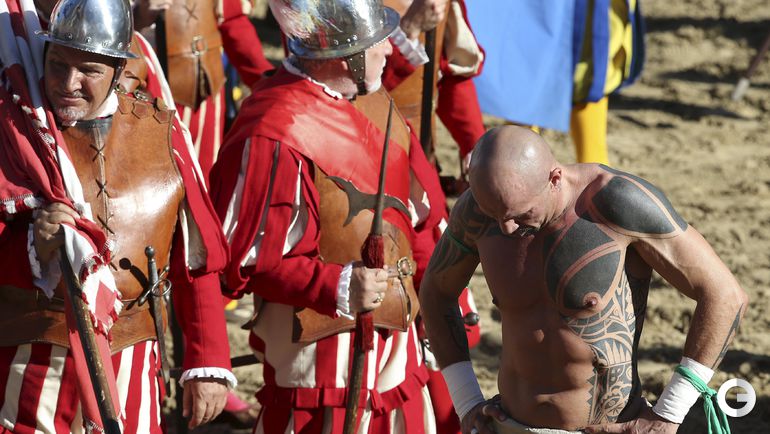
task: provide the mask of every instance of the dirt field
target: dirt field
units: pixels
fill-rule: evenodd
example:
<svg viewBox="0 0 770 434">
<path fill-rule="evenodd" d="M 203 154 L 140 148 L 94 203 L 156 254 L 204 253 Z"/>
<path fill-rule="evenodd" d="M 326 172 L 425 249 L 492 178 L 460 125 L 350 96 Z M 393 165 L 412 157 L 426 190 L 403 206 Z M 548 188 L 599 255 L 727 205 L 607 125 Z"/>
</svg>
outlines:
<svg viewBox="0 0 770 434">
<path fill-rule="evenodd" d="M 707 238 L 750 295 L 752 303 L 733 346 L 711 384 L 713 388 L 730 378 L 747 379 L 757 392 L 756 407 L 746 418 L 729 419 L 734 433 L 770 433 L 770 208 L 770 60 L 766 58 L 753 78 L 751 87 L 742 102 L 729 101 L 733 87 L 770 29 L 770 7 L 767 0 L 641 0 L 647 20 L 647 62 L 641 81 L 611 99 L 609 123 L 610 158 L 613 166 L 643 176 L 663 189 L 683 216 Z M 655 401 L 679 359 L 695 302 L 681 296 L 659 277 L 654 279 L 640 352 L 640 373 L 647 398 Z M 482 387 L 489 396 L 495 394 L 500 334 L 483 276 L 478 272 L 471 283 L 482 315 L 483 342 L 471 353 Z M 568 136 L 548 131 L 544 134 L 562 162 L 574 162 L 574 153 Z M 243 368 L 235 371 L 243 383 L 238 393 L 251 400 L 259 380 L 259 372 Z M 678 432 L 683 433 L 707 433 L 699 403 Z M 443 129 L 439 138 L 443 167 L 455 169 L 454 147 Z M 233 327 L 233 354 L 246 353 L 245 332 Z M 276 44 L 275 33 L 258 21 L 260 33 L 268 43 Z M 273 45 L 268 53 L 279 57 L 280 51 Z M 212 427 L 211 432 L 227 432 L 223 426 Z M 487 119 L 490 126 L 500 121 Z"/>
</svg>

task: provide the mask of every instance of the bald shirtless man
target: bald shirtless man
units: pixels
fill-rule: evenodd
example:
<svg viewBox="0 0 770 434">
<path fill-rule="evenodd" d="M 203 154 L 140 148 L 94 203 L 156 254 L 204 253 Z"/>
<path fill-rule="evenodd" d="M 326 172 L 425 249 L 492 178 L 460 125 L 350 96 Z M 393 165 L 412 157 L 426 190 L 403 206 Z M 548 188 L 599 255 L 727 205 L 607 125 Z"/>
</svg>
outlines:
<svg viewBox="0 0 770 434">
<path fill-rule="evenodd" d="M 479 140 L 470 168 L 470 190 L 462 195 L 452 211 L 449 227 L 437 245 L 420 290 L 422 312 L 432 349 L 443 369 L 464 433 L 674 433 L 699 394 L 687 376 L 676 372 L 653 409 L 642 397 L 636 366 L 636 352 L 643 323 L 651 273 L 653 269 L 680 291 L 697 302 L 680 365 L 707 384 L 735 334 L 748 302 L 746 293 L 702 236 L 681 218 L 661 191 L 641 178 L 599 164 L 559 164 L 541 137 L 527 129 L 505 126 L 490 131 Z M 502 346 L 498 383 L 500 395 L 488 401 L 483 398 L 470 363 L 462 319 L 458 313 L 457 298 L 480 262 L 502 321 Z"/>
</svg>

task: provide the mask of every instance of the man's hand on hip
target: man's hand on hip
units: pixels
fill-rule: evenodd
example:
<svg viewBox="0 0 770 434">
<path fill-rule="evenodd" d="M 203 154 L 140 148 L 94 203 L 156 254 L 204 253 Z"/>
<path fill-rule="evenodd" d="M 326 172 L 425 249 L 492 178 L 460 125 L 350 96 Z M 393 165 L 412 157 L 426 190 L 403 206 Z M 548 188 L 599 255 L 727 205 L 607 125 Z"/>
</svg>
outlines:
<svg viewBox="0 0 770 434">
<path fill-rule="evenodd" d="M 462 434 L 496 434 L 494 429 L 490 427 L 494 419 L 501 421 L 505 421 L 508 417 L 499 405 L 500 400 L 498 396 L 477 405 L 468 412 L 463 418 L 461 422 L 461 428 Z"/>
<path fill-rule="evenodd" d="M 188 429 L 193 429 L 212 420 L 221 413 L 226 403 L 228 388 L 226 384 L 226 380 L 217 378 L 194 378 L 185 381 L 183 389 L 183 416 L 189 419 Z"/>
<path fill-rule="evenodd" d="M 675 434 L 680 425 L 664 419 L 653 412 L 651 408 L 645 408 L 640 413 L 637 419 L 622 423 L 618 423 L 595 425 L 584 428 L 584 431 L 588 434 L 635 434 L 639 433 L 652 434 Z"/>
</svg>

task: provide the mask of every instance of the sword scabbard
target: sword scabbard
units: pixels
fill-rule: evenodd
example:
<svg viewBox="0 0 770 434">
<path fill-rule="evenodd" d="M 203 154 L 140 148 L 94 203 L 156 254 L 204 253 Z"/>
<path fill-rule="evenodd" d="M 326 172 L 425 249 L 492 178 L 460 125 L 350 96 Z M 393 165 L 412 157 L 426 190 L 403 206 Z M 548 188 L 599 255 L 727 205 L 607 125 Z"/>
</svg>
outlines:
<svg viewBox="0 0 770 434">
<path fill-rule="evenodd" d="M 150 309 L 156 334 L 161 365 L 161 369 L 159 375 L 161 375 L 165 384 L 169 383 L 169 371 L 166 350 L 164 333 L 165 333 L 163 321 L 163 305 L 162 301 L 163 293 L 160 289 L 161 283 L 159 277 L 154 248 L 148 245 L 145 250 L 145 254 L 148 260 L 148 286 L 145 293 L 150 302 Z"/>
</svg>

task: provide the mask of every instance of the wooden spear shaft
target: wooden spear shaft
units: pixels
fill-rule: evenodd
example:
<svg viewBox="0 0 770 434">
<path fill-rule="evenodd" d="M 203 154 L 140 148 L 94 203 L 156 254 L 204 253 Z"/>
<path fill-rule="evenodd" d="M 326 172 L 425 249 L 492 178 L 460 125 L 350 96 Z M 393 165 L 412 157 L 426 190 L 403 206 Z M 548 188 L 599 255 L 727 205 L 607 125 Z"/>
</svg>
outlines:
<svg viewBox="0 0 770 434">
<path fill-rule="evenodd" d="M 358 408 L 362 386 L 364 380 L 363 373 L 366 356 L 373 347 L 373 311 L 361 312 L 356 315 L 356 323 L 352 363 L 348 385 L 348 390 L 343 431 L 344 434 L 352 434 L 356 432 L 358 424 L 357 420 Z M 362 247 L 362 261 L 367 268 L 384 268 L 384 247 L 382 235 L 386 168 L 393 111 L 393 102 L 391 98 L 389 109 L 381 162 L 377 197 L 371 229 Z"/>
<path fill-rule="evenodd" d="M 75 279 L 75 275 L 67 258 L 66 249 L 63 245 L 60 249 L 61 266 L 67 288 L 67 296 L 71 305 L 75 322 L 80 338 L 88 371 L 91 378 L 91 382 L 102 422 L 106 434 L 121 434 L 119 421 L 112 398 L 103 362 L 101 358 L 88 308 L 81 296 L 82 290 L 79 284 Z"/>
</svg>

